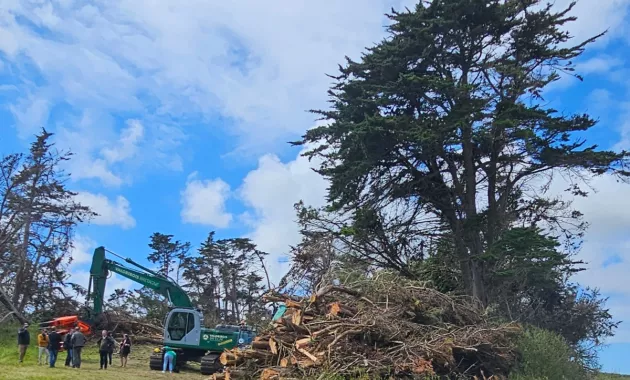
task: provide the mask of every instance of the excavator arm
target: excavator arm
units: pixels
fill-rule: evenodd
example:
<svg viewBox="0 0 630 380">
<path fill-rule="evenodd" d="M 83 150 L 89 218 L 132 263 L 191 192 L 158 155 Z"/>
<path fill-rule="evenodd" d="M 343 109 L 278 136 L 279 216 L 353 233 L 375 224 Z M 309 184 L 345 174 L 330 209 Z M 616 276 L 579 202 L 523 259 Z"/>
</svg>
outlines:
<svg viewBox="0 0 630 380">
<path fill-rule="evenodd" d="M 173 307 L 192 308 L 193 304 L 184 290 L 174 281 L 168 277 L 147 268 L 128 258 L 123 258 L 111 252 L 113 255 L 117 256 L 139 269 L 127 267 L 115 261 L 110 260 L 106 258 L 106 249 L 102 246 L 95 249 L 90 272 L 90 282 L 88 286 L 88 300 L 92 299 L 93 303 L 93 314 L 98 315 L 102 313 L 105 294 L 106 282 L 110 272 L 116 273 L 155 291 L 165 297 Z"/>
</svg>

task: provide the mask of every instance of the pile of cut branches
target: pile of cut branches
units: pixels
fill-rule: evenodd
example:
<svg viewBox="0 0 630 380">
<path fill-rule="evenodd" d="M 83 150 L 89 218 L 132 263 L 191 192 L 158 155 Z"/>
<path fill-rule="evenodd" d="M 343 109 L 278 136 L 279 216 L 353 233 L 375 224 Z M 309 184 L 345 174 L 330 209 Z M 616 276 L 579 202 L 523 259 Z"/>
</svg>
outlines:
<svg viewBox="0 0 630 380">
<path fill-rule="evenodd" d="M 270 302 L 283 302 L 288 309 L 282 317 L 274 321 L 272 327 L 258 336 L 250 349 L 225 351 L 220 359 L 222 364 L 239 372 L 255 374 L 264 380 L 307 376 L 325 372 L 346 375 L 362 373 L 378 377 L 461 376 L 498 379 L 507 374 L 516 360 L 515 349 L 512 343 L 514 335 L 520 332 L 520 327 L 514 324 L 494 325 L 485 320 L 481 308 L 467 298 L 450 296 L 429 288 L 401 280 L 393 281 L 371 281 L 369 286 L 362 286 L 360 291 L 352 288 L 332 285 L 323 287 L 310 297 L 302 298 L 279 294 L 269 294 L 264 297 Z"/>
<path fill-rule="evenodd" d="M 113 311 L 107 311 L 101 315 L 99 320 L 96 321 L 96 329 L 97 335 L 100 335 L 99 330 L 104 329 L 112 332 L 119 337 L 123 334 L 129 334 L 135 344 L 147 343 L 156 344 L 162 344 L 163 335 L 163 329 L 161 325 L 149 323 L 137 317 L 124 313 Z"/>
</svg>

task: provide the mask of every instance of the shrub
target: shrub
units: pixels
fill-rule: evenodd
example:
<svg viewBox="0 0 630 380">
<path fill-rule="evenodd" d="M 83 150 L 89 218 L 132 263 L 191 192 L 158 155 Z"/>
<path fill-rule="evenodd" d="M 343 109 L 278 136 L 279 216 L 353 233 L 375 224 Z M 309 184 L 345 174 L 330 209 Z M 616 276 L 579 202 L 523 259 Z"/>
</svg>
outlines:
<svg viewBox="0 0 630 380">
<path fill-rule="evenodd" d="M 509 379 L 522 380 L 585 380 L 589 378 L 588 374 L 581 362 L 576 359 L 575 352 L 562 337 L 555 333 L 545 330 L 537 328 L 528 328 L 521 337 L 518 342 L 518 347 L 520 354 L 520 362 L 515 374 Z"/>
</svg>

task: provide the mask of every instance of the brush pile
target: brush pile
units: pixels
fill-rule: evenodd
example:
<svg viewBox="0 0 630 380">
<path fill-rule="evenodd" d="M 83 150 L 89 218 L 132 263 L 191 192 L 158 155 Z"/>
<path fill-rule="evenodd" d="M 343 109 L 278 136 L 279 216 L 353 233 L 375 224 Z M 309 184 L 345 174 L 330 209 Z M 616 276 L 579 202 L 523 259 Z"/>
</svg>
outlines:
<svg viewBox="0 0 630 380">
<path fill-rule="evenodd" d="M 162 344 L 163 340 L 163 329 L 160 323 L 149 323 L 126 313 L 115 311 L 107 311 L 100 315 L 95 322 L 96 327 L 94 330 L 100 337 L 100 330 L 104 330 L 112 331 L 115 335 L 121 337 L 123 333 L 129 334 L 135 344 L 141 344 L 145 343 L 156 344 Z"/>
<path fill-rule="evenodd" d="M 501 379 L 508 373 L 516 359 L 512 338 L 521 331 L 517 325 L 493 325 L 484 319 L 481 308 L 466 298 L 449 296 L 432 289 L 398 279 L 389 281 L 383 280 L 367 282 L 356 288 L 331 285 L 323 287 L 311 296 L 303 299 L 288 295 L 268 294 L 265 299 L 270 302 L 283 302 L 287 309 L 283 316 L 273 322 L 272 327 L 258 336 L 250 349 L 225 351 L 219 360 L 234 373 L 248 373 L 264 380 L 288 378 L 299 378 L 324 372 L 345 375 L 363 373 L 377 377 L 414 377 L 423 378 L 427 376 L 466 377 Z"/>
</svg>

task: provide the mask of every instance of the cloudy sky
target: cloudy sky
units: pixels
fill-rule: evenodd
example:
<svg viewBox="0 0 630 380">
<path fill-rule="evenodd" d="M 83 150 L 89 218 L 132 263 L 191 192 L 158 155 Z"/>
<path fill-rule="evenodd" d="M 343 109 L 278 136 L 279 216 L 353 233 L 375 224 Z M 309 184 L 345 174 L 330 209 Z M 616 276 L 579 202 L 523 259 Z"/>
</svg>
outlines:
<svg viewBox="0 0 630 380">
<path fill-rule="evenodd" d="M 0 154 L 24 149 L 42 125 L 54 132 L 58 147 L 69 148 L 76 154 L 68 169 L 72 174 L 71 187 L 80 192 L 80 199 L 101 215 L 88 226 L 80 226 L 75 246 L 74 280 L 85 283 L 91 251 L 100 244 L 120 254 L 141 260 L 148 254 L 148 237 L 154 232 L 168 233 L 197 245 L 214 229 L 220 237 L 250 236 L 264 250 L 272 253 L 270 264 L 276 280 L 282 273 L 288 245 L 298 241 L 292 205 L 301 199 L 312 205 L 322 205 L 326 184 L 310 170 L 310 164 L 287 144 L 315 124 L 315 117 L 304 110 L 326 106 L 326 92 L 331 80 L 323 74 L 334 73 L 345 54 L 358 59 L 361 50 L 384 37 L 385 11 L 415 3 L 410 0 L 278 0 L 272 3 L 249 0 L 214 2 L 203 0 L 1 0 L 0 9 Z M 609 34 L 589 50 L 577 64 L 586 81 L 565 79 L 548 91 L 547 99 L 562 112 L 586 111 L 602 120 L 588 138 L 606 148 L 630 148 L 630 68 L 626 61 L 630 46 L 627 11 L 630 0 L 581 0 L 573 13 L 580 19 L 569 28 L 580 39 L 609 28 Z M 630 240 L 624 232 L 630 231 L 630 188 L 603 177 L 594 183 L 600 191 L 577 204 L 592 224 L 581 256 L 589 262 L 590 270 L 578 278 L 583 285 L 601 287 L 616 318 L 628 320 L 601 355 L 605 369 L 630 372 L 624 353 L 630 351 L 630 288 L 625 273 L 630 272 Z M 131 281 L 115 278 L 110 287 L 132 287 Z M 558 6 L 566 5 L 569 0 L 556 0 Z"/>
</svg>

